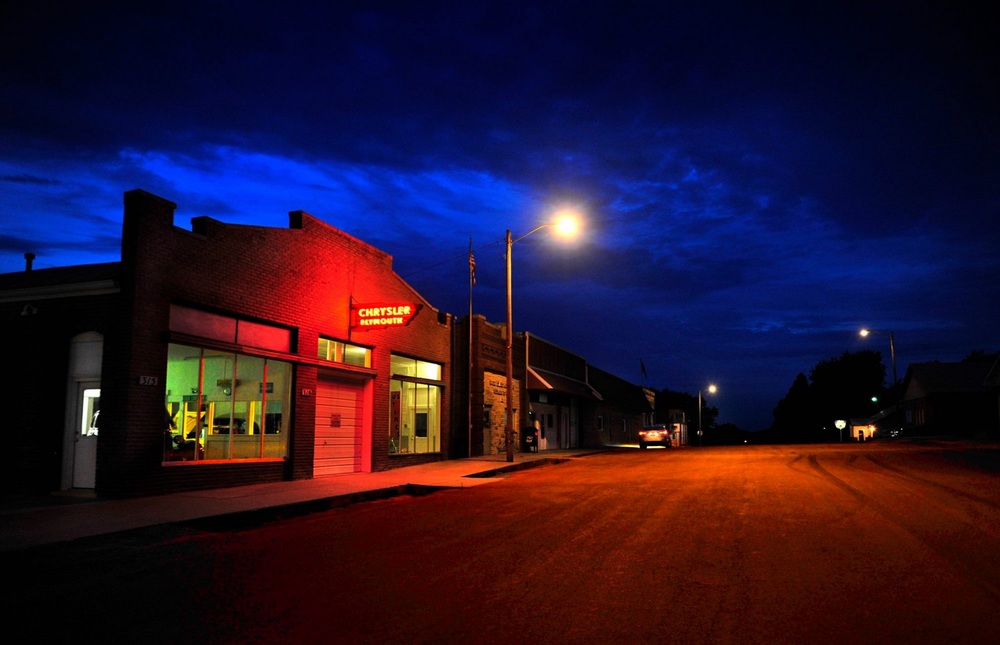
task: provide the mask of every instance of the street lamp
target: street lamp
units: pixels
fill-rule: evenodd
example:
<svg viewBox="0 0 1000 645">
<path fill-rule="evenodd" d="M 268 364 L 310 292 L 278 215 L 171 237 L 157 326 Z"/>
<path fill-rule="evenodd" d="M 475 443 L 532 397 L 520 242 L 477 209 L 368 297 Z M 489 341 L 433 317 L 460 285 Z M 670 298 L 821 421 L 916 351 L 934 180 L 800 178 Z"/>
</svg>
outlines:
<svg viewBox="0 0 1000 645">
<path fill-rule="evenodd" d="M 702 390 L 699 390 L 698 395 L 698 426 L 699 446 L 701 446 L 703 441 L 702 436 L 703 436 L 702 419 Z M 713 394 L 717 392 L 717 388 L 714 384 L 710 384 L 707 388 L 708 393 Z"/>
<path fill-rule="evenodd" d="M 895 388 L 898 384 L 898 378 L 897 373 L 894 340 L 894 335 L 892 331 L 888 331 L 888 335 L 890 346 L 891 358 L 893 373 L 893 385 Z M 882 333 L 875 330 L 871 330 L 866 328 L 860 330 L 859 335 L 864 338 L 871 334 L 877 334 Z"/>
<path fill-rule="evenodd" d="M 506 231 L 506 351 L 506 415 L 505 436 L 506 462 L 513 462 L 514 458 L 513 431 L 513 395 L 512 342 L 513 332 L 512 309 L 512 263 L 511 258 L 512 244 L 546 227 L 554 227 L 559 234 L 566 237 L 574 235 L 578 228 L 578 221 L 576 215 L 568 211 L 562 211 L 557 216 L 555 220 L 545 223 L 514 239 L 510 230 Z"/>
<path fill-rule="evenodd" d="M 899 386 L 897 369 L 896 364 L 896 357 L 893 332 L 889 330 L 888 335 L 890 348 L 893 377 L 893 388 L 896 392 L 897 402 L 896 414 L 900 429 L 902 429 L 902 399 L 903 393 L 899 391 Z M 878 334 L 883 333 L 879 331 L 863 328 L 858 332 L 863 339 L 871 334 Z"/>
</svg>

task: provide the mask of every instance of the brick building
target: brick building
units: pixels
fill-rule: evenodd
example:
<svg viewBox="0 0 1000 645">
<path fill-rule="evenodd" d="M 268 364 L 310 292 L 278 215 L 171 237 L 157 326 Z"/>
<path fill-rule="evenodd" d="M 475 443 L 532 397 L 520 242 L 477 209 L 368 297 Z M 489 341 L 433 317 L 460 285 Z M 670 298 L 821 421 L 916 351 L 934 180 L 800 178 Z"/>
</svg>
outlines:
<svg viewBox="0 0 1000 645">
<path fill-rule="evenodd" d="M 584 358 L 528 332 L 515 332 L 512 343 L 514 442 L 516 452 L 528 447 L 523 443 L 525 428 L 537 432 L 537 442 L 531 449 L 548 450 L 603 445 L 596 436 L 587 441 L 581 435 L 581 429 L 592 425 L 591 418 L 582 419 L 580 414 L 591 414 L 603 396 L 588 382 L 589 366 Z M 463 318 L 454 325 L 454 367 L 453 418 L 466 420 L 456 424 L 454 454 L 474 456 L 505 453 L 506 448 L 505 435 L 506 405 L 505 325 L 489 323 L 482 315 Z"/>
<path fill-rule="evenodd" d="M 506 387 L 505 343 L 504 326 L 488 323 L 483 315 L 475 315 L 456 322 L 454 326 L 453 346 L 454 386 L 452 393 L 453 416 L 456 420 L 453 454 L 457 456 L 476 456 L 505 453 Z M 516 333 L 512 343 L 514 436 L 515 450 L 519 444 L 521 425 L 519 421 L 524 409 L 521 399 L 524 376 L 524 336 Z"/>
<path fill-rule="evenodd" d="M 126 192 L 120 262 L 0 275 L 0 315 L 12 333 L 15 364 L 22 368 L 12 391 L 17 398 L 14 440 L 15 465 L 6 471 L 5 488 L 39 490 L 92 488 L 104 496 L 129 496 L 378 470 L 449 458 L 452 317 L 437 311 L 393 272 L 391 256 L 302 212 L 292 212 L 288 229 L 225 224 L 207 217 L 194 218 L 190 231 L 173 225 L 175 204 L 140 190 Z"/>
</svg>

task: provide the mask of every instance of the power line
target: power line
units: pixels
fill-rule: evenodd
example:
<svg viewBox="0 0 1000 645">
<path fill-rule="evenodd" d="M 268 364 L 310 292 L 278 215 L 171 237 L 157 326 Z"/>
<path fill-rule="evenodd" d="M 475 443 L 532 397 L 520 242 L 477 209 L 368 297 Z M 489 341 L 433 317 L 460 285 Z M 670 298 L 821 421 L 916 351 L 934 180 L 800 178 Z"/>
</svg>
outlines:
<svg viewBox="0 0 1000 645">
<path fill-rule="evenodd" d="M 468 251 L 462 253 L 443 260 L 437 263 L 420 268 L 401 276 L 405 279 L 411 278 L 410 277 L 445 265 L 458 260 L 467 260 L 468 256 Z M 473 249 L 473 253 L 487 249 L 491 247 L 499 246 L 504 240 L 499 239 L 495 241 Z"/>
</svg>

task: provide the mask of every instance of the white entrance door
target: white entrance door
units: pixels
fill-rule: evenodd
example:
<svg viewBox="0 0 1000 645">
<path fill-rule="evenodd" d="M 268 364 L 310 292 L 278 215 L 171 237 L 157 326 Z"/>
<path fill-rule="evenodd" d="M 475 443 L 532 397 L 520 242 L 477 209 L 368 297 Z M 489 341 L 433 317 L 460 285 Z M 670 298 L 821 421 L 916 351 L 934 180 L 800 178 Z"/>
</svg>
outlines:
<svg viewBox="0 0 1000 645">
<path fill-rule="evenodd" d="M 555 420 L 557 410 L 556 406 L 550 404 L 534 403 L 533 408 L 539 428 L 539 450 L 546 450 L 558 448 L 557 431 Z"/>
<path fill-rule="evenodd" d="M 363 417 L 363 385 L 320 378 L 317 383 L 314 452 L 314 477 L 335 474 L 361 471 L 361 436 Z"/>
<path fill-rule="evenodd" d="M 78 393 L 76 411 L 76 429 L 73 448 L 73 465 L 72 488 L 94 488 L 96 480 L 96 466 L 100 402 L 100 394 L 99 383 L 78 383 Z"/>
</svg>

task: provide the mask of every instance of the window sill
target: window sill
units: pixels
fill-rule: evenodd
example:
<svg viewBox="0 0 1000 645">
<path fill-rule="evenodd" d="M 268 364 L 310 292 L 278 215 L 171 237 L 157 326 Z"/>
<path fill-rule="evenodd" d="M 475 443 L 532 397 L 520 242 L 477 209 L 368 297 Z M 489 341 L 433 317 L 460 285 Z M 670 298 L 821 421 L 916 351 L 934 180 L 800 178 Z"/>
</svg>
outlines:
<svg viewBox="0 0 1000 645">
<path fill-rule="evenodd" d="M 191 460 L 164 461 L 160 464 L 165 467 L 208 465 L 217 465 L 224 464 L 228 465 L 239 464 L 280 463 L 286 461 L 287 457 L 279 457 L 277 458 L 259 458 L 237 459 L 222 459 L 212 460 L 204 459 L 195 461 Z"/>
</svg>

